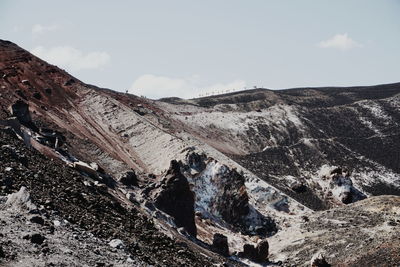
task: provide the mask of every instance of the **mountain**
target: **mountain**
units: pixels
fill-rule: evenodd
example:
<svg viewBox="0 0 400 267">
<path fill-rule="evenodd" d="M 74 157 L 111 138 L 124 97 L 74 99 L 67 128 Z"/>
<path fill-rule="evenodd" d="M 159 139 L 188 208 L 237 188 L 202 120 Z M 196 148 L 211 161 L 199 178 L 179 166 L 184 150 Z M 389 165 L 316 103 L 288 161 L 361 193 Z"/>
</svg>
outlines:
<svg viewBox="0 0 400 267">
<path fill-rule="evenodd" d="M 400 83 L 362 87 L 336 88 L 304 88 L 284 90 L 257 89 L 187 100 L 176 98 L 153 100 L 86 84 L 62 70 L 41 60 L 11 42 L 0 40 L 1 132 L 0 192 L 4 203 L 0 207 L 5 227 L 0 231 L 2 239 L 0 246 L 5 264 L 34 261 L 38 266 L 52 263 L 58 265 L 114 265 L 209 266 L 213 264 L 240 265 L 304 265 L 326 261 L 332 265 L 351 266 L 379 265 L 390 266 L 397 260 L 400 189 L 400 127 Z M 26 250 L 20 249 L 32 238 L 31 231 L 35 231 L 45 238 L 45 242 Z M 32 213 L 45 220 L 42 226 L 27 224 L 23 220 L 31 220 Z M 101 253 L 78 251 L 82 242 L 98 249 Z M 65 236 L 76 236 L 80 243 L 65 237 L 60 239 L 61 232 Z M 62 248 L 71 250 L 67 257 L 62 255 Z M 35 248 L 43 252 L 39 258 L 35 256 Z"/>
</svg>

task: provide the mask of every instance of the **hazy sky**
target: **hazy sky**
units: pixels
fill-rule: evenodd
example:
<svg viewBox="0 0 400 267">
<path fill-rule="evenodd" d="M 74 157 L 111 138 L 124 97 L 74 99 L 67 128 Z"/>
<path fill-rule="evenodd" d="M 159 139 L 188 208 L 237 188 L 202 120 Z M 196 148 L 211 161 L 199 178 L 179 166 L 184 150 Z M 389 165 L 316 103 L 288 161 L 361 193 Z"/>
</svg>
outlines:
<svg viewBox="0 0 400 267">
<path fill-rule="evenodd" d="M 187 98 L 210 92 L 257 86 L 274 89 L 295 87 L 368 85 L 400 81 L 400 0 L 292 0 L 250 0 L 246 1 L 224 0 L 94 1 L 68 1 L 38 0 L 34 1 L 0 0 L 0 38 L 10 40 L 51 63 L 65 69 L 73 75 L 85 82 L 120 91 L 128 89 L 132 93 L 153 98 L 172 96 Z"/>
</svg>

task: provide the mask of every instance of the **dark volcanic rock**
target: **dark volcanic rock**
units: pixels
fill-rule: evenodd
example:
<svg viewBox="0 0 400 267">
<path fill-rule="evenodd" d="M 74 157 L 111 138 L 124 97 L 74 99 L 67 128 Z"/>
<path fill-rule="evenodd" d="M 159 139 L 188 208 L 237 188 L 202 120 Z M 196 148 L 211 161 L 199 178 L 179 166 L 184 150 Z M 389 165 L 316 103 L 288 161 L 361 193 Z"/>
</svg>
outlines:
<svg viewBox="0 0 400 267">
<path fill-rule="evenodd" d="M 30 218 L 30 222 L 31 222 L 42 225 L 44 224 L 44 219 L 40 216 L 34 216 Z"/>
<path fill-rule="evenodd" d="M 262 262 L 264 262 L 268 260 L 269 250 L 269 244 L 267 240 L 265 239 L 259 242 L 256 247 L 257 253 L 257 261 Z"/>
<path fill-rule="evenodd" d="M 72 78 L 68 79 L 64 84 L 66 86 L 70 86 L 74 84 L 75 83 L 77 82 Z"/>
<path fill-rule="evenodd" d="M 26 102 L 19 100 L 18 99 L 11 107 L 13 117 L 14 116 L 23 124 L 27 124 L 31 123 L 32 120 L 30 115 L 29 108 L 28 104 Z"/>
<path fill-rule="evenodd" d="M 180 171 L 181 166 L 177 161 L 173 160 L 171 163 L 170 167 L 162 181 L 163 186 L 166 189 L 162 189 L 155 198 L 155 206 L 173 217 L 177 226 L 185 228 L 189 234 L 196 236 L 197 232 L 194 217 L 195 214 L 194 209 L 194 193 L 190 189 L 189 183 L 186 178 Z"/>
<path fill-rule="evenodd" d="M 37 99 L 37 100 L 41 100 L 42 99 L 42 95 L 38 92 L 34 92 L 33 95 L 33 97 Z"/>
<path fill-rule="evenodd" d="M 46 87 L 45 92 L 47 95 L 51 95 L 52 93 L 52 89 L 51 88 L 47 88 Z"/>
<path fill-rule="evenodd" d="M 244 183 L 245 181 L 243 176 L 239 174 L 236 170 L 231 170 L 226 174 L 224 184 L 224 189 L 222 195 L 216 200 L 220 208 L 221 215 L 224 219 L 224 220 L 233 224 L 241 224 L 241 218 L 249 213 L 249 200 Z"/>
<path fill-rule="evenodd" d="M 201 254 L 195 252 L 195 248 L 186 249 L 184 253 L 177 253 L 182 249 L 182 245 L 177 243 L 159 231 L 151 220 L 134 207 L 127 209 L 120 204 L 113 196 L 99 187 L 88 187 L 81 184 L 86 178 L 72 168 L 67 168 L 63 162 L 48 159 L 35 150 L 29 149 L 22 142 L 5 131 L 0 131 L 0 171 L 12 166 L 11 172 L 0 172 L 0 180 L 10 173 L 13 177 L 13 184 L 11 189 L 0 187 L 0 195 L 5 195 L 16 191 L 26 185 L 32 198 L 37 205 L 56 211 L 59 216 L 68 220 L 71 225 L 77 225 L 101 240 L 121 239 L 125 244 L 129 244 L 126 249 L 133 257 L 152 265 L 175 266 L 177 261 L 186 266 L 211 266 L 215 259 L 207 258 Z M 14 158 L 8 146 L 12 147 L 34 164 L 23 166 Z M 30 241 L 31 237 L 29 234 L 25 239 Z"/>
<path fill-rule="evenodd" d="M 331 263 L 330 265 L 322 255 L 319 255 L 317 256 L 311 260 L 311 267 L 331 267 Z"/>
<path fill-rule="evenodd" d="M 42 244 L 46 238 L 43 235 L 36 233 L 31 236 L 30 237 L 30 241 L 33 243 L 38 244 Z"/>
<path fill-rule="evenodd" d="M 297 193 L 303 193 L 307 191 L 307 186 L 305 184 L 298 182 L 291 184 L 291 189 Z"/>
<path fill-rule="evenodd" d="M 221 164 L 214 160 L 210 159 L 205 170 L 205 177 L 210 172 L 215 172 L 214 176 L 208 178 L 212 179 L 213 186 L 216 188 L 212 203 L 211 203 L 211 209 L 221 216 L 225 221 L 233 225 L 242 225 L 244 217 L 249 213 L 249 200 L 246 189 L 244 176 L 238 173 L 236 169 L 230 169 L 225 165 Z M 201 186 L 197 190 L 201 191 L 202 187 L 206 187 L 208 183 L 206 177 L 201 179 L 199 178 L 194 179 L 196 183 Z"/>
<path fill-rule="evenodd" d="M 249 244 L 245 244 L 243 247 L 243 252 L 240 252 L 239 255 L 241 257 L 249 259 L 253 261 L 255 261 L 257 258 L 257 254 L 258 254 L 256 249 L 253 245 Z"/>
<path fill-rule="evenodd" d="M 206 165 L 204 161 L 206 157 L 204 154 L 201 155 L 197 153 L 188 153 L 187 157 L 186 155 L 186 160 L 190 168 L 200 172 L 201 171 L 206 167 Z"/>
<path fill-rule="evenodd" d="M 124 173 L 119 176 L 118 181 L 127 186 L 136 186 L 138 184 L 137 177 L 134 171 L 132 170 Z"/>
<path fill-rule="evenodd" d="M 218 253 L 224 256 L 229 256 L 228 238 L 224 235 L 217 233 L 213 235 L 213 241 L 212 245 L 214 250 Z"/>
<path fill-rule="evenodd" d="M 268 261 L 269 247 L 268 241 L 265 239 L 259 242 L 256 247 L 250 244 L 245 244 L 243 247 L 243 252 L 239 252 L 239 256 L 245 258 L 249 259 L 256 262 L 264 262 Z"/>
</svg>

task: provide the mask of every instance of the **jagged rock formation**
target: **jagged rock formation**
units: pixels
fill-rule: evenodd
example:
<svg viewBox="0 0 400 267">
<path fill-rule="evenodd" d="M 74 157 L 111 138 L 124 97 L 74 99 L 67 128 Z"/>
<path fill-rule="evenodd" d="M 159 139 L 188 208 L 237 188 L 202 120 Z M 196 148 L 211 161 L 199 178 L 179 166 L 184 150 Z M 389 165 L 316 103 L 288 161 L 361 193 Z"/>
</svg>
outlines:
<svg viewBox="0 0 400 267">
<path fill-rule="evenodd" d="M 216 252 L 224 256 L 229 256 L 229 252 L 228 239 L 227 237 L 221 234 L 217 233 L 215 235 L 214 233 L 213 239 L 212 246 Z"/>
<path fill-rule="evenodd" d="M 226 166 L 212 159 L 207 162 L 203 171 L 197 176 L 193 177 L 194 190 L 196 193 L 196 197 L 197 209 L 201 212 L 202 210 L 213 215 L 219 216 L 225 221 L 234 225 L 240 224 L 243 220 L 243 217 L 249 213 L 248 198 L 246 190 L 244 177 L 235 170 L 231 170 Z"/>
<path fill-rule="evenodd" d="M 161 181 L 161 190 L 156 194 L 154 203 L 157 208 L 165 212 L 173 217 L 177 226 L 180 227 L 184 227 L 188 233 L 195 237 L 196 235 L 196 227 L 194 217 L 194 194 L 190 189 L 189 184 L 185 176 L 181 172 L 180 164 L 176 161 L 171 161 L 171 165 L 165 176 Z"/>
<path fill-rule="evenodd" d="M 330 196 L 331 196 L 342 203 L 347 204 L 361 200 L 367 198 L 364 194 L 354 187 L 348 170 L 342 170 L 342 168 L 331 168 L 330 174 L 322 174 L 322 179 L 328 180 L 329 186 L 328 184 L 329 189 L 324 189 L 329 191 L 324 194 Z"/>
</svg>

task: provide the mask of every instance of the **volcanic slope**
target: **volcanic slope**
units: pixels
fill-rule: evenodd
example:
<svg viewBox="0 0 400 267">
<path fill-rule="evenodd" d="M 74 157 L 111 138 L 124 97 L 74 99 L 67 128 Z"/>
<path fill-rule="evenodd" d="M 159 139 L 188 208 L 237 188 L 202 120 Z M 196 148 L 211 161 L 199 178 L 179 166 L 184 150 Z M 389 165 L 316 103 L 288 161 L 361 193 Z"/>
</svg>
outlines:
<svg viewBox="0 0 400 267">
<path fill-rule="evenodd" d="M 397 203 L 395 198 L 389 200 L 372 196 L 387 194 L 399 195 L 399 126 L 400 84 L 347 88 L 309 88 L 273 91 L 260 89 L 190 100 L 173 98 L 156 101 L 85 84 L 62 70 L 43 61 L 9 41 L 0 41 L 0 76 L 1 96 L 0 123 L 7 133 L 12 133 L 31 147 L 57 162 L 57 171 L 70 173 L 66 177 L 62 176 L 53 181 L 48 174 L 35 180 L 13 172 L 6 176 L 8 167 L 3 160 L 2 194 L 11 194 L 26 186 L 36 204 L 48 201 L 54 204 L 62 219 L 71 220 L 78 228 L 91 233 L 102 240 L 121 239 L 132 246 L 125 250 L 138 264 L 175 265 L 183 264 L 202 265 L 227 261 L 231 264 L 243 264 L 261 260 L 266 264 L 269 253 L 255 257 L 250 247 L 270 242 L 270 261 L 281 261 L 285 264 L 308 264 L 313 253 L 324 247 L 331 262 L 359 265 L 370 260 L 377 262 L 380 254 L 374 251 L 375 258 L 356 258 L 356 250 L 348 252 L 347 257 L 334 257 L 329 246 L 330 229 L 344 235 L 337 224 L 327 224 L 327 231 L 320 231 L 318 236 L 300 235 L 300 239 L 308 241 L 308 252 L 298 257 L 301 248 L 281 241 L 287 235 L 319 228 L 315 224 L 331 210 L 320 212 L 314 210 L 337 209 L 338 220 L 348 221 L 362 213 L 371 204 L 389 208 Z M 361 228 L 370 228 L 378 240 L 395 240 L 396 211 L 394 215 L 379 217 L 376 222 L 355 223 L 354 227 L 346 227 L 352 236 Z M 81 204 L 81 192 L 86 200 L 99 198 L 105 206 Z M 339 251 L 348 250 L 349 240 L 344 238 L 333 247 Z M 38 190 L 48 183 L 50 189 L 58 183 L 61 187 L 52 193 Z M 363 205 L 357 203 L 368 203 L 358 208 L 359 213 L 353 214 L 349 205 Z M 41 171 L 29 165 L 26 171 L 34 173 Z M 380 231 L 378 225 L 390 225 L 386 232 Z M 224 259 L 227 253 L 222 235 L 226 237 L 229 257 Z M 139 218 L 137 223 L 131 223 L 128 217 Z M 101 212 L 89 216 L 92 208 Z M 72 197 L 68 205 L 62 199 Z M 125 255 L 109 255 L 116 259 Z M 356 243 L 360 250 L 363 244 Z M 379 262 L 385 264 L 383 257 Z"/>
</svg>

